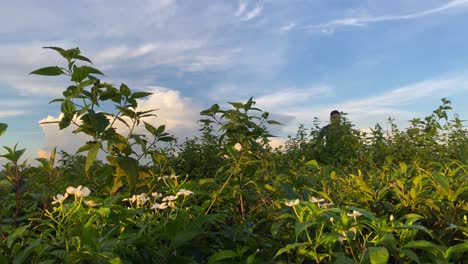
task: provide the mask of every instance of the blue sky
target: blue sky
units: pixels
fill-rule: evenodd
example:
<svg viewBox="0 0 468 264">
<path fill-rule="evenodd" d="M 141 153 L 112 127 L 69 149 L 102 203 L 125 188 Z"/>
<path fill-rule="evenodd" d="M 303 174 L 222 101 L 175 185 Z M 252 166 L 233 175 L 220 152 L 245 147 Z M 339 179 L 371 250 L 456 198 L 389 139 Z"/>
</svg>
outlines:
<svg viewBox="0 0 468 264">
<path fill-rule="evenodd" d="M 180 1 L 174 0 L 104 1 L 92 0 L 70 1 L 17 1 L 0 2 L 0 122 L 9 123 L 9 129 L 0 139 L 3 145 L 26 148 L 30 160 L 56 147 L 73 153 L 81 143 L 67 131 L 60 131 L 53 125 L 39 125 L 40 120 L 53 120 L 59 118 L 59 105 L 47 103 L 58 96 L 68 85 L 67 80 L 28 75 L 32 70 L 48 65 L 64 65 L 53 51 L 40 49 L 44 46 L 79 47 L 116 86 L 123 82 L 135 90 L 153 91 L 155 95 L 140 103 L 143 109 L 159 108 L 158 117 L 150 122 L 164 124 L 180 139 L 197 134 L 199 112 L 215 103 L 224 104 L 229 101 L 245 101 L 252 95 L 258 106 L 286 125 L 272 128 L 273 133 L 279 136 L 276 143 L 295 133 L 300 123 L 311 127 L 314 116 L 320 118 L 325 126 L 330 111 L 336 109 L 346 112 L 357 128 L 366 129 L 378 123 L 385 124 L 389 116 L 395 118 L 398 125 L 407 127 L 409 118 L 428 116 L 439 104 L 442 97 L 451 99 L 456 113 L 465 119 L 468 114 L 468 33 L 468 0 L 384 1 L 322 1 L 304 0 L 222 1 L 214 0 Z"/>
</svg>

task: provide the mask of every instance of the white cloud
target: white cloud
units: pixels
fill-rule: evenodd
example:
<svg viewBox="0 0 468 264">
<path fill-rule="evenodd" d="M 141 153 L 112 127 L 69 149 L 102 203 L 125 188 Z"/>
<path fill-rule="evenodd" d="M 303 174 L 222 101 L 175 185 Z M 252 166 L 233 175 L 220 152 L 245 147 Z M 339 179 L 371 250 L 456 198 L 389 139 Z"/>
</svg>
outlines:
<svg viewBox="0 0 468 264">
<path fill-rule="evenodd" d="M 257 4 L 254 8 L 241 17 L 241 20 L 244 21 L 248 21 L 253 19 L 261 15 L 263 8 L 263 6 L 259 4 Z"/>
<path fill-rule="evenodd" d="M 239 2 L 239 3 L 237 11 L 235 12 L 235 16 L 241 16 L 243 14 L 247 7 L 247 3 L 243 0 L 242 0 L 240 1 Z"/>
<path fill-rule="evenodd" d="M 153 109 L 159 109 L 154 112 L 158 117 L 147 119 L 159 125 L 165 124 L 167 129 L 171 131 L 177 136 L 183 136 L 178 132 L 188 128 L 196 130 L 197 126 L 197 121 L 200 117 L 199 112 L 201 111 L 201 107 L 194 103 L 191 98 L 182 97 L 178 91 L 158 86 L 154 86 L 149 88 L 148 91 L 153 93 L 152 95 L 143 100 L 139 100 L 139 111 L 143 111 Z"/>
<path fill-rule="evenodd" d="M 26 115 L 30 113 L 30 111 L 20 110 L 0 110 L 0 118 L 4 118 L 16 116 Z"/>
<path fill-rule="evenodd" d="M 242 50 L 237 48 L 233 49 L 220 49 L 210 46 L 208 42 L 197 40 L 182 40 L 170 42 L 156 42 L 148 43 L 134 47 L 123 45 L 108 48 L 97 52 L 95 61 L 102 65 L 102 68 L 109 70 L 125 67 L 132 68 L 136 67 L 141 68 L 145 68 L 159 66 L 164 66 L 177 67 L 179 70 L 187 72 L 195 72 L 213 69 L 218 69 L 228 67 L 233 64 L 233 58 Z M 129 61 L 128 59 L 134 59 Z"/>
<path fill-rule="evenodd" d="M 302 29 L 311 30 L 319 30 L 327 34 L 333 33 L 336 28 L 349 26 L 364 26 L 371 23 L 376 23 L 389 21 L 408 20 L 420 18 L 432 15 L 434 14 L 461 7 L 468 6 L 468 0 L 454 0 L 435 8 L 413 13 L 401 15 L 394 15 L 372 16 L 352 17 L 340 19 L 337 19 L 322 23 L 314 25 L 308 25 L 299 27 Z"/>
<path fill-rule="evenodd" d="M 285 25 L 280 28 L 280 31 L 287 32 L 285 31 L 289 31 L 295 28 L 296 27 L 296 23 L 295 22 L 291 22 Z"/>
<path fill-rule="evenodd" d="M 0 45 L 0 72 L 0 83 L 17 90 L 23 95 L 43 95 L 47 96 L 59 94 L 65 87 L 63 84 L 65 77 L 54 77 L 31 75 L 29 73 L 39 68 L 56 65 L 63 65 L 67 62 L 59 56 L 56 51 L 48 49 L 43 49 L 44 46 L 65 46 L 55 43 L 46 44 L 41 42 L 33 42 L 26 44 L 8 44 Z"/>
<path fill-rule="evenodd" d="M 300 104 L 306 101 L 310 101 L 314 96 L 318 96 L 322 97 L 331 95 L 333 93 L 333 89 L 326 85 L 316 85 L 306 88 L 289 88 L 281 90 L 271 93 L 267 95 L 261 96 L 256 99 L 255 100 L 260 108 L 280 110 L 282 106 L 294 104 Z"/>
<path fill-rule="evenodd" d="M 408 127 L 407 121 L 422 114 L 426 115 L 431 113 L 432 109 L 428 109 L 427 112 L 420 113 L 421 109 L 417 110 L 412 106 L 417 104 L 422 100 L 428 100 L 435 101 L 436 105 L 432 108 L 436 108 L 438 100 L 443 97 L 448 97 L 468 91 L 468 78 L 465 73 L 455 76 L 448 76 L 423 81 L 394 89 L 380 94 L 359 99 L 351 99 L 335 103 L 327 104 L 320 104 L 319 100 L 310 99 L 308 105 L 299 104 L 294 100 L 289 104 L 285 104 L 278 109 L 282 112 L 280 113 L 296 118 L 282 128 L 283 133 L 290 135 L 294 133 L 297 129 L 299 124 L 309 124 L 311 127 L 314 117 L 318 117 L 324 124 L 328 121 L 330 112 L 335 109 L 346 112 L 351 121 L 359 128 L 364 129 L 379 123 L 385 127 L 388 117 L 396 118 L 396 124 L 400 127 Z M 287 103 L 288 99 L 282 102 Z"/>
</svg>

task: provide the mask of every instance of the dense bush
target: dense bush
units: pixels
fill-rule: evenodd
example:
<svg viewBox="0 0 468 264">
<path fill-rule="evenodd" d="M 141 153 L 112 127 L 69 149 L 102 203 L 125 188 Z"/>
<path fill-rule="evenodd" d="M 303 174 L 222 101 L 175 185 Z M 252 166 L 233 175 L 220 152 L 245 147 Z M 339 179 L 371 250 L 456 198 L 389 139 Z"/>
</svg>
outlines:
<svg viewBox="0 0 468 264">
<path fill-rule="evenodd" d="M 86 156 L 61 152 L 59 160 L 53 150 L 49 159 L 38 159 L 40 166 L 31 168 L 21 157 L 26 150 L 6 147 L 3 157 L 8 162 L 0 176 L 0 263 L 317 263 L 461 263 L 468 258 L 468 166 L 468 142 L 467 131 L 459 117 L 449 118 L 450 101 L 442 98 L 442 105 L 424 119 L 412 119 L 410 128 L 400 129 L 389 119 L 391 129 L 387 132 L 378 125 L 368 134 L 360 132 L 345 118 L 324 137 L 316 119 L 311 129 L 303 125 L 281 148 L 272 149 L 269 145 L 268 125 L 281 125 L 269 118 L 269 114 L 256 107 L 252 97 L 246 103 L 230 102 L 230 109 L 222 109 L 216 104 L 201 113 L 202 135 L 175 146 L 175 139 L 165 131 L 165 126 L 146 123 L 144 118 L 153 115 L 152 111 L 138 111 L 138 99 L 148 96 L 148 92 L 134 92 L 124 84 L 117 88 L 94 77 L 103 73 L 89 65 L 77 66 L 78 61 L 92 63 L 76 49 L 67 50 L 49 46 L 67 60 L 67 67 L 45 67 L 31 73 L 42 75 L 68 75 L 72 83 L 55 102 L 60 102 L 63 117 L 58 123 L 60 130 L 73 125 L 75 133 L 87 134 L 90 138 L 76 153 L 87 152 Z M 117 112 L 102 111 L 105 105 L 112 105 Z M 129 129 L 124 132 L 116 130 L 118 122 Z M 135 133 L 138 125 L 145 126 L 146 133 Z M 105 161 L 96 160 L 98 152 L 106 157 Z M 0 124 L 0 136 L 7 128 L 6 124 Z M 175 152 L 162 147 L 161 143 L 174 147 Z"/>
</svg>

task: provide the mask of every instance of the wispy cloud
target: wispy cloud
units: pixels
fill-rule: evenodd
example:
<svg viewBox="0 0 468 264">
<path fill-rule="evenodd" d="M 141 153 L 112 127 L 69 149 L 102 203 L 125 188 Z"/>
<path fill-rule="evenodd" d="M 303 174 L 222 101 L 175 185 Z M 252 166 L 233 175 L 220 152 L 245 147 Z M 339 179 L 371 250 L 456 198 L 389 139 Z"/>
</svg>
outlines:
<svg viewBox="0 0 468 264">
<path fill-rule="evenodd" d="M 16 116 L 26 115 L 30 113 L 29 111 L 21 110 L 0 110 L 0 118 L 4 118 Z"/>
<path fill-rule="evenodd" d="M 298 29 L 313 30 L 319 30 L 324 33 L 333 33 L 337 28 L 342 27 L 355 27 L 364 26 L 372 23 L 376 23 L 389 21 L 408 20 L 420 18 L 443 12 L 452 9 L 458 8 L 464 6 L 468 7 L 468 0 L 455 0 L 449 2 L 445 4 L 434 8 L 412 13 L 400 15 L 367 16 L 357 17 L 352 17 L 337 19 L 322 23 L 313 25 L 309 25 L 297 27 Z"/>
<path fill-rule="evenodd" d="M 42 49 L 43 46 L 62 46 L 55 43 L 47 44 L 36 42 L 26 44 L 8 44 L 0 45 L 0 70 L 0 85 L 10 87 L 16 90 L 22 95 L 58 95 L 63 88 L 60 83 L 64 78 L 49 78 L 41 76 L 29 75 L 30 72 L 36 69 L 47 66 L 63 64 L 59 56 L 56 56 L 54 51 Z"/>
<path fill-rule="evenodd" d="M 257 3 L 252 9 L 248 10 L 248 5 L 246 1 L 242 0 L 239 1 L 237 12 L 236 10 L 235 15 L 235 16 L 240 17 L 241 22 L 242 21 L 248 21 L 260 16 L 263 10 L 263 6 L 261 3 Z"/>
<path fill-rule="evenodd" d="M 296 27 L 296 23 L 295 22 L 291 22 L 281 27 L 280 30 L 284 32 L 289 31 Z"/>
<path fill-rule="evenodd" d="M 108 70 L 121 67 L 145 68 L 150 67 L 164 66 L 175 67 L 182 71 L 189 72 L 196 72 L 206 70 L 228 67 L 237 53 L 241 52 L 240 48 L 222 49 L 212 46 L 208 43 L 202 41 L 188 40 L 184 41 L 162 42 L 149 43 L 133 47 L 126 45 L 120 45 L 108 48 L 98 51 L 95 60 L 101 64 L 104 69 Z"/>
<path fill-rule="evenodd" d="M 291 134 L 295 132 L 299 124 L 311 124 L 314 116 L 325 122 L 328 121 L 330 111 L 336 109 L 348 113 L 351 120 L 358 128 L 364 128 L 373 127 L 376 123 L 384 124 L 389 116 L 397 118 L 397 125 L 402 126 L 408 126 L 408 120 L 419 115 L 417 107 L 412 107 L 411 104 L 416 104 L 422 100 L 429 101 L 434 101 L 437 105 L 437 100 L 443 97 L 449 97 L 458 94 L 466 93 L 468 90 L 468 77 L 464 74 L 460 74 L 427 80 L 396 88 L 380 94 L 362 98 L 350 99 L 339 102 L 327 104 L 320 104 L 320 100 L 308 100 L 308 104 L 299 104 L 294 101 L 281 107 L 282 113 L 295 118 L 294 121 L 283 128 L 283 133 Z"/>
<path fill-rule="evenodd" d="M 240 2 L 239 0 L 238 8 L 236 12 L 235 11 L 235 16 L 239 16 L 243 14 L 247 7 L 247 3 L 243 0 L 241 0 Z"/>
<path fill-rule="evenodd" d="M 259 97 L 255 100 L 258 106 L 262 108 L 269 109 L 273 109 L 279 111 L 282 106 L 294 104 L 301 104 L 314 98 L 312 97 L 318 96 L 322 97 L 331 95 L 333 93 L 333 89 L 329 86 L 325 85 L 316 85 L 306 88 L 289 88 L 282 90 L 266 95 Z"/>
<path fill-rule="evenodd" d="M 260 15 L 263 9 L 263 6 L 259 5 L 257 5 L 257 6 L 242 17 L 241 20 L 246 21 L 252 20 Z"/>
</svg>

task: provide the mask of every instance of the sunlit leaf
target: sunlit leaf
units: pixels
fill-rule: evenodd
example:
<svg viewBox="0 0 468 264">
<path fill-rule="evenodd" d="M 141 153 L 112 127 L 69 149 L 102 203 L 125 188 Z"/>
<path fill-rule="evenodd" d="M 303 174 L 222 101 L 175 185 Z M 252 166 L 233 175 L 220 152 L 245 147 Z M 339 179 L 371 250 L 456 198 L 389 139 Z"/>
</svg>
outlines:
<svg viewBox="0 0 468 264">
<path fill-rule="evenodd" d="M 56 76 L 64 74 L 64 72 L 60 67 L 54 66 L 49 66 L 51 67 L 47 67 L 41 68 L 31 72 L 30 74 L 40 75 L 47 76 Z"/>
</svg>

